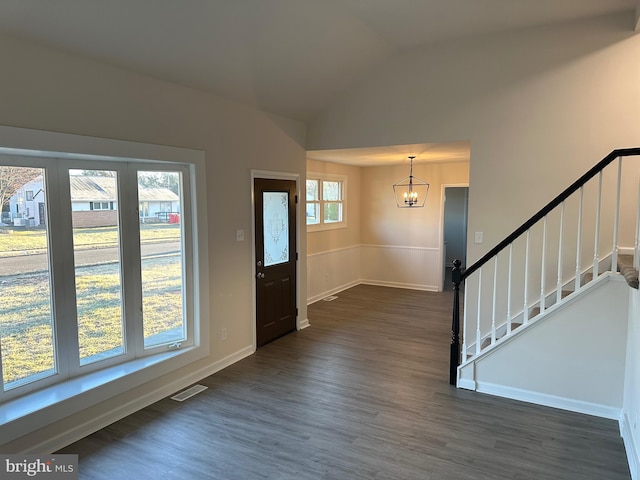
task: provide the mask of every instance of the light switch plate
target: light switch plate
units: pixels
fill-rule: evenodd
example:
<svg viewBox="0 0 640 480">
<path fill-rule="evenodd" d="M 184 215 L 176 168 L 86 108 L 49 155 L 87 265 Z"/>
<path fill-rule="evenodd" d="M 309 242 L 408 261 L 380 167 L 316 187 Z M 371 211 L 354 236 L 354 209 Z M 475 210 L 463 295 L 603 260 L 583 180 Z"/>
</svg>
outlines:
<svg viewBox="0 0 640 480">
<path fill-rule="evenodd" d="M 475 232 L 474 238 L 474 242 L 477 244 L 482 244 L 483 242 L 483 232 Z"/>
</svg>

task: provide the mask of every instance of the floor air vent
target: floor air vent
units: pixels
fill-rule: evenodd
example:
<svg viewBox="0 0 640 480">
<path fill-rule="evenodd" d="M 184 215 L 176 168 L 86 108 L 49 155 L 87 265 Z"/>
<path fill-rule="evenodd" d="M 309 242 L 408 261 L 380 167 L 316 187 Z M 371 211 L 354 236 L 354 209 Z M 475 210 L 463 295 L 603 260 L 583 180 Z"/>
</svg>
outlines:
<svg viewBox="0 0 640 480">
<path fill-rule="evenodd" d="M 321 300 L 326 301 L 328 301 L 326 302 L 332 301 L 338 298 L 337 296 L 328 296 L 326 297 Z"/>
<path fill-rule="evenodd" d="M 181 402 L 207 389 L 208 387 L 198 384 L 197 384 L 171 397 L 173 400 Z"/>
</svg>

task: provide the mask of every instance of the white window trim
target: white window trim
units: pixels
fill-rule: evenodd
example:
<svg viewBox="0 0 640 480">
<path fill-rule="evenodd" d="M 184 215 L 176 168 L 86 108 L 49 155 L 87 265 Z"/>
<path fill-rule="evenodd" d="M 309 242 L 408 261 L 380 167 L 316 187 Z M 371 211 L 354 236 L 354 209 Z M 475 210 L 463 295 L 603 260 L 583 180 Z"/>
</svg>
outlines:
<svg viewBox="0 0 640 480">
<path fill-rule="evenodd" d="M 9 442 L 61 419 L 73 412 L 81 411 L 194 362 L 209 355 L 209 305 L 207 293 L 209 289 L 208 266 L 208 240 L 205 162 L 204 152 L 197 150 L 18 128 L 0 126 L 0 153 L 18 156 L 90 160 L 148 162 L 152 168 L 159 168 L 161 162 L 181 164 L 187 168 L 190 181 L 192 185 L 191 197 L 183 199 L 191 205 L 193 218 L 191 245 L 185 246 L 192 249 L 193 279 L 187 278 L 193 293 L 194 346 L 176 351 L 169 351 L 117 365 L 39 390 L 0 404 L 0 435 L 4 442 Z"/>
<path fill-rule="evenodd" d="M 347 219 L 348 215 L 347 196 L 347 181 L 348 177 L 345 175 L 332 174 L 316 172 L 307 172 L 305 183 L 305 188 L 306 186 L 306 180 L 337 181 L 342 183 L 342 221 L 329 223 L 324 223 L 323 210 L 323 199 L 320 200 L 320 223 L 316 224 L 306 225 L 307 229 L 307 232 L 313 232 L 346 228 L 348 227 Z M 306 212 L 306 188 L 305 190 L 305 207 L 304 211 Z M 319 197 L 321 194 L 322 187 L 319 186 Z M 305 224 L 306 222 L 306 214 L 305 216 Z"/>
</svg>

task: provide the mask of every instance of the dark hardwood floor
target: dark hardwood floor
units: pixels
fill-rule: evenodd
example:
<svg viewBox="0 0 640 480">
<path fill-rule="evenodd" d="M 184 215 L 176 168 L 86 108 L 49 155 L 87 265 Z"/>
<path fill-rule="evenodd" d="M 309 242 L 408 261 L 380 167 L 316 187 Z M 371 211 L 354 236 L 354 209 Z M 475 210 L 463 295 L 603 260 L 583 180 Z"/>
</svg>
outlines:
<svg viewBox="0 0 640 480">
<path fill-rule="evenodd" d="M 310 328 L 288 335 L 260 349 L 256 354 L 200 382 L 210 388 L 180 404 L 167 398 L 65 448 L 62 452 L 80 454 L 80 479 L 205 479 L 246 480 L 261 479 L 300 480 L 397 479 L 452 480 L 477 479 L 604 480 L 631 479 L 617 422 L 455 389 L 447 384 L 452 295 L 360 285 L 340 293 L 334 302 L 319 301 L 309 307 Z"/>
</svg>

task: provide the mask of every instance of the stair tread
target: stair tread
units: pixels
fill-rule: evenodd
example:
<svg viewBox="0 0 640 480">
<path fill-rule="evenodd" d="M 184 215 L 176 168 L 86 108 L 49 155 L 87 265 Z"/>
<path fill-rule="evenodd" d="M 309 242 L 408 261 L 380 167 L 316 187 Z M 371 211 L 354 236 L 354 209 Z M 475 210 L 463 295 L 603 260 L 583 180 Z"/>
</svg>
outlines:
<svg viewBox="0 0 640 480">
<path fill-rule="evenodd" d="M 639 288 L 639 277 L 638 270 L 631 268 L 624 268 L 619 270 L 627 282 L 630 287 L 637 289 Z"/>
<path fill-rule="evenodd" d="M 627 282 L 630 287 L 637 289 L 639 288 L 639 281 L 638 270 L 633 267 L 633 255 L 619 255 L 618 260 L 618 270 L 623 276 Z"/>
<path fill-rule="evenodd" d="M 633 255 L 622 254 L 617 256 L 617 271 L 621 273 L 630 287 L 637 289 L 639 288 L 638 270 L 633 267 Z M 593 274 L 589 272 L 584 274 L 581 285 L 584 285 L 593 280 Z"/>
</svg>

